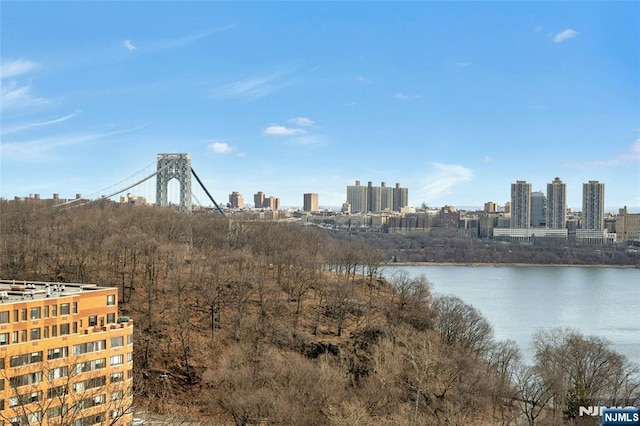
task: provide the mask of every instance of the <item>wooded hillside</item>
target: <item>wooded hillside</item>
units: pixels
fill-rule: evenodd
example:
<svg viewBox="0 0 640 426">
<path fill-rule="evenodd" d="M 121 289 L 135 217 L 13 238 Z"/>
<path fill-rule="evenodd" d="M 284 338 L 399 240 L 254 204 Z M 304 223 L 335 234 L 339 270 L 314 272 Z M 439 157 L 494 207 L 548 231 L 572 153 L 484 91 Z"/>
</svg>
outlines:
<svg viewBox="0 0 640 426">
<path fill-rule="evenodd" d="M 139 409 L 197 419 L 207 424 L 386 424 L 390 425 L 415 424 L 552 424 L 577 418 L 577 406 L 609 403 L 614 394 L 619 400 L 640 402 L 638 369 L 608 347 L 608 342 L 562 329 L 537 336 L 538 359 L 535 366 L 524 366 L 514 342 L 496 342 L 490 325 L 477 310 L 452 296 L 432 297 L 426 277 L 414 280 L 399 274 L 389 282 L 378 279 L 383 258 L 381 252 L 357 242 L 342 242 L 329 238 L 321 231 L 288 224 L 232 222 L 209 214 L 184 215 L 170 209 L 124 207 L 105 202 L 64 210 L 33 203 L 2 203 L 0 276 L 4 279 L 79 282 L 119 287 L 120 310 L 135 321 L 135 400 Z"/>
</svg>

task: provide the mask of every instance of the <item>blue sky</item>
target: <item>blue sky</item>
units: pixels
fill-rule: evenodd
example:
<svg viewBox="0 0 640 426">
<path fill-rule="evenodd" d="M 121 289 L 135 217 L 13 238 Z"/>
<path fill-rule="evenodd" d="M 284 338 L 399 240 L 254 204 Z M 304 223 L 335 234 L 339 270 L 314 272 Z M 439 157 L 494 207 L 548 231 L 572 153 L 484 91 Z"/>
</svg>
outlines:
<svg viewBox="0 0 640 426">
<path fill-rule="evenodd" d="M 640 2 L 1 2 L 1 196 L 8 198 L 37 193 L 48 199 L 56 191 L 62 198 L 95 193 L 151 165 L 159 152 L 188 152 L 192 157 L 193 166 L 217 201 L 226 203 L 230 192 L 240 191 L 248 201 L 256 191 L 280 197 L 283 206 L 301 206 L 304 192 L 317 192 L 322 206 L 338 206 L 346 200 L 346 187 L 356 180 L 408 187 L 411 206 L 480 206 L 488 200 L 503 204 L 510 199 L 510 183 L 526 179 L 537 192 L 558 176 L 568 185 L 568 206 L 581 209 L 581 184 L 590 180 L 604 181 L 608 211 L 625 205 L 640 209 Z"/>
</svg>

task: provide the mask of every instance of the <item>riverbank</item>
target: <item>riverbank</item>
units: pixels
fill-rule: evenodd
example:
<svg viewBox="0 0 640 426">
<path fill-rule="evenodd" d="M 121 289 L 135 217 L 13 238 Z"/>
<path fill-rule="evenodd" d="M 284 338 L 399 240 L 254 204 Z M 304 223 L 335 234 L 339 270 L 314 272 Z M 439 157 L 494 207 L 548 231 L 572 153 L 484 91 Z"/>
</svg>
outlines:
<svg viewBox="0 0 640 426">
<path fill-rule="evenodd" d="M 529 263 L 482 263 L 468 262 L 464 263 L 460 262 L 384 262 L 382 266 L 452 266 L 485 267 L 576 267 L 599 268 L 623 268 L 640 269 L 640 265 L 618 265 L 596 264 L 551 264 Z"/>
</svg>

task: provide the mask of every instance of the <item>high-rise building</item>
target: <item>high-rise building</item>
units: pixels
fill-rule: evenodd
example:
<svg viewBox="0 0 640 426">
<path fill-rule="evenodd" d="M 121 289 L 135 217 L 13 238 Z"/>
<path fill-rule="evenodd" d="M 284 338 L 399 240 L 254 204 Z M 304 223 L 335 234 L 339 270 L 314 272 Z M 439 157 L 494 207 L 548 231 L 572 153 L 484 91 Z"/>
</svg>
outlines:
<svg viewBox="0 0 640 426">
<path fill-rule="evenodd" d="M 557 176 L 553 182 L 547 184 L 547 196 L 546 219 L 546 227 L 550 229 L 564 229 L 566 221 L 566 184 L 561 181 Z"/>
<path fill-rule="evenodd" d="M 510 228 L 515 229 L 526 229 L 530 227 L 531 203 L 531 185 L 525 181 L 515 181 L 517 182 L 511 185 L 511 207 Z"/>
<path fill-rule="evenodd" d="M 244 202 L 243 197 L 239 192 L 233 191 L 229 196 L 229 204 L 230 204 L 232 208 L 243 208 L 244 206 Z"/>
<path fill-rule="evenodd" d="M 372 212 L 381 212 L 381 188 L 373 185 L 371 181 L 369 181 L 367 187 L 367 211 Z"/>
<path fill-rule="evenodd" d="M 355 182 L 355 186 L 347 186 L 347 203 L 350 204 L 352 213 L 366 212 L 368 207 L 367 202 L 367 194 L 366 187 L 360 185 L 360 181 L 356 180 Z"/>
<path fill-rule="evenodd" d="M 393 211 L 394 191 L 394 187 L 387 187 L 385 182 L 381 182 L 380 193 L 381 201 L 381 205 L 380 207 L 381 211 Z"/>
<path fill-rule="evenodd" d="M 604 183 L 600 183 L 597 181 L 591 181 L 583 184 L 582 218 L 582 229 L 586 229 L 599 230 L 604 229 L 604 202 L 605 192 Z"/>
<path fill-rule="evenodd" d="M 541 227 L 545 227 L 546 219 L 545 220 L 546 199 L 544 193 L 541 191 L 536 191 L 531 193 L 531 200 L 530 223 L 531 227 L 537 228 Z"/>
<path fill-rule="evenodd" d="M 133 322 L 127 317 L 118 316 L 117 288 L 83 284 L 56 284 L 37 282 L 0 281 L 0 415 L 0 419 L 7 420 L 12 425 L 38 424 L 43 426 L 60 425 L 87 425 L 92 424 L 129 425 L 133 421 L 131 412 L 133 381 Z"/>
<path fill-rule="evenodd" d="M 263 207 L 272 210 L 280 210 L 280 200 L 278 197 L 270 196 L 264 200 Z"/>
<path fill-rule="evenodd" d="M 258 191 L 254 196 L 254 207 L 257 208 L 263 208 L 265 203 L 265 195 L 262 191 Z"/>
<path fill-rule="evenodd" d="M 303 196 L 303 210 L 309 212 L 315 212 L 319 210 L 318 194 L 316 193 L 305 193 Z"/>
<path fill-rule="evenodd" d="M 403 208 L 408 206 L 408 188 L 402 188 L 399 183 L 395 183 L 394 194 L 393 211 L 399 211 Z"/>
<path fill-rule="evenodd" d="M 399 211 L 403 208 L 408 206 L 408 188 L 401 188 L 398 182 L 394 188 L 387 187 L 385 182 L 382 182 L 381 187 L 373 186 L 372 182 L 368 182 L 367 187 L 360 185 L 360 181 L 356 181 L 355 186 L 347 186 L 347 204 L 350 204 L 352 213 L 365 212 L 379 212 L 387 210 Z"/>
</svg>

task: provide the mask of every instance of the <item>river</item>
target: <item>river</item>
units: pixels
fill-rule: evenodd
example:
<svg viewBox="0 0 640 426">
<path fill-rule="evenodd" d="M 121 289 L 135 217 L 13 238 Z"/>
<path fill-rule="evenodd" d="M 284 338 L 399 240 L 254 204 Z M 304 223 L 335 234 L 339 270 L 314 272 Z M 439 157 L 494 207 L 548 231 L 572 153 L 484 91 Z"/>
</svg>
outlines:
<svg viewBox="0 0 640 426">
<path fill-rule="evenodd" d="M 386 266 L 383 275 L 388 278 L 396 271 L 405 271 L 412 277 L 426 275 L 434 294 L 452 294 L 477 308 L 493 326 L 497 340 L 512 339 L 518 344 L 526 361 L 531 362 L 533 358 L 532 337 L 537 330 L 558 327 L 571 327 L 586 335 L 596 335 L 610 340 L 613 349 L 627 356 L 632 361 L 640 365 L 640 269 L 630 268 L 552 266 Z"/>
</svg>

